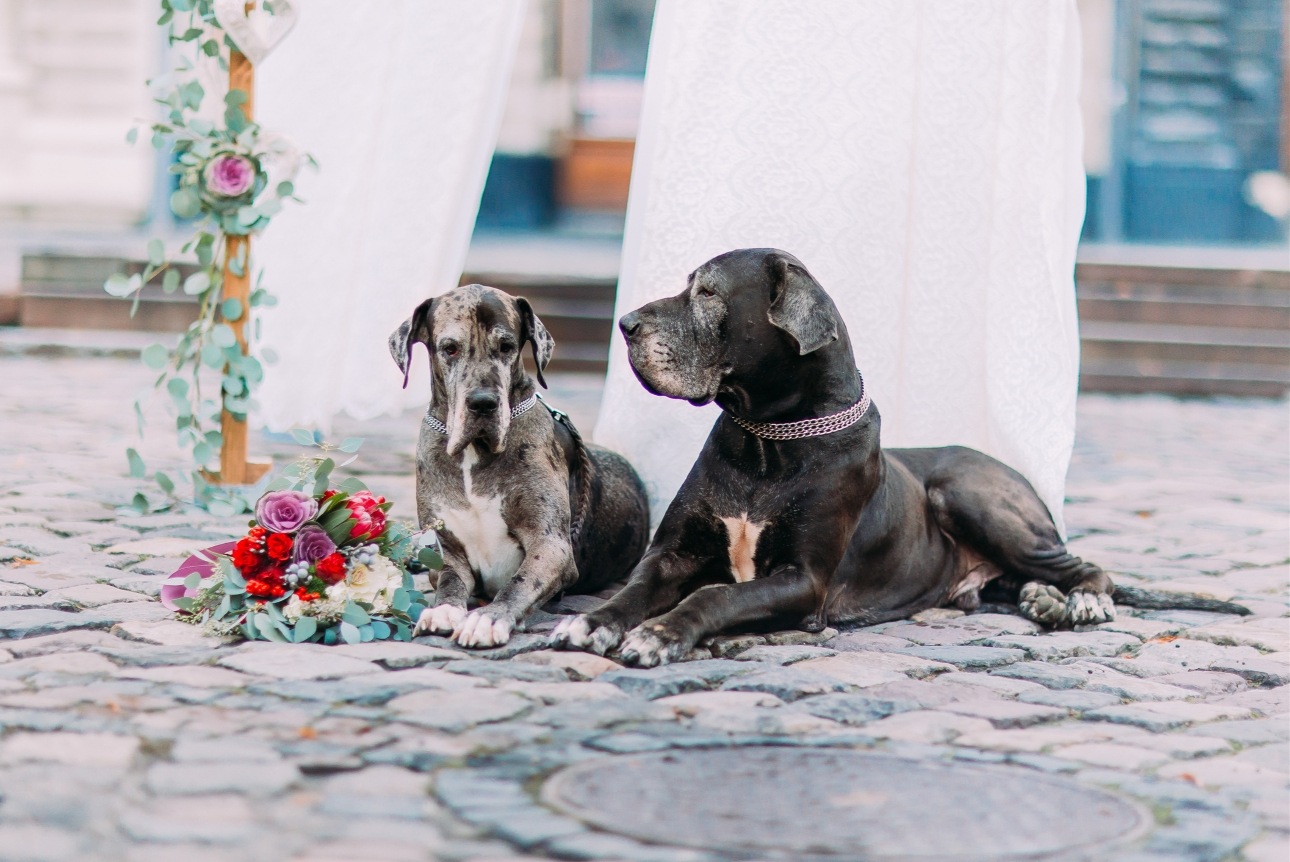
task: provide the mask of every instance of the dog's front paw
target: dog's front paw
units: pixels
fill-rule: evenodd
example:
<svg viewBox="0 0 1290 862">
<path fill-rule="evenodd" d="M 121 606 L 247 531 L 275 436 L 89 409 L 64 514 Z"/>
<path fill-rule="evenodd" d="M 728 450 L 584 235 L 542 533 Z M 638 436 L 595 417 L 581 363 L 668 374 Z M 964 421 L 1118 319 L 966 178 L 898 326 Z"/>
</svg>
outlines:
<svg viewBox="0 0 1290 862">
<path fill-rule="evenodd" d="M 467 611 L 464 607 L 448 604 L 440 604 L 431 608 L 427 608 L 420 614 L 416 626 L 416 632 L 440 635 L 451 635 L 467 615 Z"/>
<path fill-rule="evenodd" d="M 1050 584 L 1039 581 L 1032 581 L 1023 585 L 1020 591 L 1018 606 L 1020 613 L 1028 619 L 1050 628 L 1061 627 L 1068 624 L 1067 597 L 1058 589 Z"/>
<path fill-rule="evenodd" d="M 691 644 L 661 624 L 648 622 L 629 632 L 620 649 L 620 655 L 625 664 L 645 668 L 666 664 L 680 659 L 689 651 Z"/>
<path fill-rule="evenodd" d="M 1117 617 L 1111 596 L 1105 593 L 1093 592 L 1076 588 L 1069 593 L 1066 603 L 1066 613 L 1071 625 L 1094 625 L 1112 621 Z"/>
<path fill-rule="evenodd" d="M 461 646 L 479 648 L 489 648 L 504 645 L 509 641 L 514 625 L 514 620 L 508 615 L 490 613 L 488 608 L 481 608 L 467 614 L 453 633 L 454 640 Z"/>
<path fill-rule="evenodd" d="M 552 633 L 552 645 L 558 649 L 575 649 L 593 652 L 603 656 L 621 642 L 623 633 L 615 624 L 609 623 L 600 624 L 595 622 L 586 614 L 566 618 L 559 623 Z"/>
</svg>

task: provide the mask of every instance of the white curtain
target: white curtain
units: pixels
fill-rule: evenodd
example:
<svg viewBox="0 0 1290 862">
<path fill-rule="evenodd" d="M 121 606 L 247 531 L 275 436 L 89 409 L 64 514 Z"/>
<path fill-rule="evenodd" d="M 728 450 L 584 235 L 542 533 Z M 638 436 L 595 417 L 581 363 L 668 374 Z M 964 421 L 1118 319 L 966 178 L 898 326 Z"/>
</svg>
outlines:
<svg viewBox="0 0 1290 862">
<path fill-rule="evenodd" d="M 321 163 L 320 172 L 303 171 L 296 184 L 305 205 L 288 204 L 253 248 L 255 262 L 265 267 L 265 285 L 280 298 L 280 305 L 263 313 L 261 345 L 277 353 L 257 398 L 262 407 L 256 417 L 275 431 L 293 426 L 328 428 L 333 417 L 342 411 L 362 420 L 428 401 L 428 374 L 414 370 L 407 393 L 385 343 L 389 334 L 424 299 L 454 287 L 460 277 L 501 116 L 522 19 L 523 0 L 305 0 L 297 26 L 256 72 L 256 116 L 267 128 L 287 134 Z"/>
<path fill-rule="evenodd" d="M 703 0 L 661 0 L 656 13 L 629 206 L 616 313 L 683 289 L 686 273 L 716 254 L 739 247 L 778 246 L 798 256 L 834 297 L 846 320 L 864 377 L 883 415 L 883 442 L 890 447 L 966 444 L 996 456 L 1028 476 L 1060 523 L 1063 486 L 1073 440 L 1079 352 L 1072 267 L 1085 204 L 1078 107 L 1079 37 L 1074 0 Z M 717 413 L 648 395 L 631 375 L 621 338 L 615 337 L 596 439 L 628 456 L 647 480 L 657 521 L 689 469 Z"/>
</svg>

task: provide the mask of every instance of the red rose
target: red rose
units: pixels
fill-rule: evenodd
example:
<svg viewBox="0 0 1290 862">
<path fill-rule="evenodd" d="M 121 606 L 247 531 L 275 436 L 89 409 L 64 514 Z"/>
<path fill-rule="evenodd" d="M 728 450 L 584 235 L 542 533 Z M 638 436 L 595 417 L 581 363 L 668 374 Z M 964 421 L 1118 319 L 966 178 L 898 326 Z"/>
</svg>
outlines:
<svg viewBox="0 0 1290 862">
<path fill-rule="evenodd" d="M 270 597 L 272 593 L 272 586 L 257 578 L 247 579 L 246 586 L 246 590 L 249 595 L 260 597 Z"/>
<path fill-rule="evenodd" d="M 266 537 L 267 532 L 264 528 L 257 526 L 250 528 L 247 537 L 260 543 Z"/>
<path fill-rule="evenodd" d="M 289 558 L 293 547 L 293 541 L 290 536 L 280 533 L 270 533 L 266 541 L 266 553 L 271 560 L 284 561 Z"/>
<path fill-rule="evenodd" d="M 251 574 L 261 566 L 261 558 L 257 547 L 251 538 L 243 538 L 237 542 L 231 554 L 231 558 L 235 567 L 244 575 Z"/>
<path fill-rule="evenodd" d="M 344 556 L 339 553 L 333 553 L 318 561 L 315 565 L 315 572 L 319 578 L 329 585 L 337 583 L 345 577 L 346 571 L 346 562 Z"/>
</svg>

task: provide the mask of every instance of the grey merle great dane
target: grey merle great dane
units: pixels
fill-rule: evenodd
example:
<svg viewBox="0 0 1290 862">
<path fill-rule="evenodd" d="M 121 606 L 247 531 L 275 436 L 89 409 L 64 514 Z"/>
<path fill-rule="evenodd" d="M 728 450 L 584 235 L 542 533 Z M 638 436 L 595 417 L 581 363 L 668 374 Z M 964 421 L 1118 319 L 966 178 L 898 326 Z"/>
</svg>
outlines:
<svg viewBox="0 0 1290 862">
<path fill-rule="evenodd" d="M 632 368 L 647 391 L 699 405 L 715 402 L 724 410 L 626 586 L 599 610 L 563 621 L 553 634 L 556 646 L 606 652 L 616 647 L 626 663 L 649 666 L 679 659 L 704 637 L 731 629 L 822 628 L 827 624 L 875 624 L 946 604 L 967 610 L 979 608 L 986 585 L 999 589 L 1029 618 L 1054 628 L 1114 619 L 1113 593 L 1143 606 L 1192 607 L 1239 612 L 1244 608 L 1202 599 L 1162 599 L 1156 594 L 1115 588 L 1103 569 L 1068 552 L 1046 507 L 1026 479 L 1007 465 L 970 448 L 882 449 L 879 415 L 856 368 L 848 332 L 831 298 L 796 257 L 775 249 L 744 249 L 718 256 L 691 274 L 683 293 L 646 305 L 620 319 Z"/>
<path fill-rule="evenodd" d="M 591 592 L 625 576 L 639 560 L 648 537 L 648 503 L 641 480 L 625 459 L 607 450 L 584 443 L 568 419 L 537 399 L 535 383 L 520 362 L 524 344 L 531 345 L 539 383 L 555 343 L 528 302 L 491 287 L 467 285 L 425 302 L 389 337 L 390 351 L 407 379 L 414 344 L 423 343 L 429 350 L 433 389 L 418 443 L 416 476 L 418 517 L 423 528 L 441 519 L 445 565 L 438 575 L 435 606 L 422 614 L 417 630 L 449 635 L 466 647 L 503 645 L 532 608 L 562 591 Z M 468 612 L 471 597 L 492 599 L 487 605 Z"/>
</svg>

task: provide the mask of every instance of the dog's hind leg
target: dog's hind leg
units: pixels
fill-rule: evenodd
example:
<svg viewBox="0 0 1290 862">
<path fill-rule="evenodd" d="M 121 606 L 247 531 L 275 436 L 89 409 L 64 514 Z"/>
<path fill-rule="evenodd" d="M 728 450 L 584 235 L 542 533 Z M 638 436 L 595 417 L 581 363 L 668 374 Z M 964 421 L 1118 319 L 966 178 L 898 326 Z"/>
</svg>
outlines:
<svg viewBox="0 0 1290 862">
<path fill-rule="evenodd" d="M 1051 628 L 1104 622 L 1115 619 L 1111 579 L 1101 568 L 1068 552 L 1047 509 L 1028 482 L 1022 476 L 996 460 L 973 450 L 957 450 L 932 469 L 926 479 L 929 502 L 940 527 L 958 542 L 965 544 L 999 567 L 1008 578 L 1021 583 L 1018 606 L 1022 615 Z"/>
</svg>

